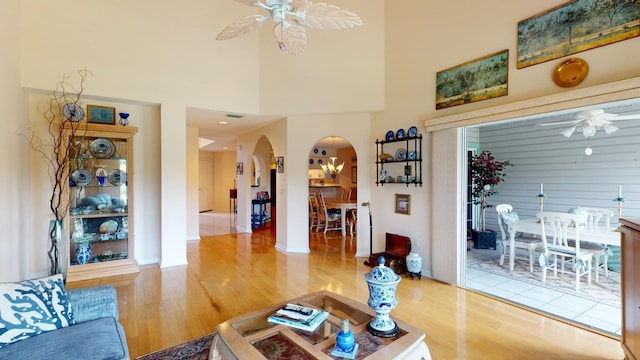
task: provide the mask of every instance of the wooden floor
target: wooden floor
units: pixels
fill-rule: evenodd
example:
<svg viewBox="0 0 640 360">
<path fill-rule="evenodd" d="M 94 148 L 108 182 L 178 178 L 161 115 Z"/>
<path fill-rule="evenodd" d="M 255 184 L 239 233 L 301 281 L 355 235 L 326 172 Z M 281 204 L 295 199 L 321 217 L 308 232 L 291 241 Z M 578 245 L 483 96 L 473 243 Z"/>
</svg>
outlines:
<svg viewBox="0 0 640 360">
<path fill-rule="evenodd" d="M 366 303 L 369 291 L 362 275 L 371 270 L 355 257 L 355 241 L 350 238 L 313 236 L 310 243 L 311 254 L 287 254 L 274 250 L 274 236 L 267 230 L 262 232 L 204 237 L 201 242 L 188 242 L 188 265 L 160 270 L 157 265 L 143 266 L 137 276 L 114 277 L 67 284 L 71 288 L 110 283 L 117 287 L 121 322 L 125 329 L 132 359 L 140 355 L 178 344 L 214 331 L 217 324 L 237 315 L 314 291 L 329 290 Z M 472 292 L 424 278 L 413 280 L 403 277 L 397 292 L 399 305 L 390 315 L 415 325 L 426 333 L 426 342 L 434 359 L 620 359 L 624 357 L 618 340 L 587 331 Z"/>
</svg>

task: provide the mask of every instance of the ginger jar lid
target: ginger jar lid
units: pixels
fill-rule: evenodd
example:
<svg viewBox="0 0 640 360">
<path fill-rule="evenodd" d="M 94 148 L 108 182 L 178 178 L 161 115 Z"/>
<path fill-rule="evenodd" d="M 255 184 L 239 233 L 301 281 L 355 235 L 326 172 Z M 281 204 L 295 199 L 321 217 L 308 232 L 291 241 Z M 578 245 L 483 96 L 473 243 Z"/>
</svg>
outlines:
<svg viewBox="0 0 640 360">
<path fill-rule="evenodd" d="M 368 282 L 379 283 L 390 283 L 388 284 L 396 283 L 400 281 L 400 276 L 388 267 L 384 267 L 385 259 L 383 256 L 380 256 L 378 260 L 379 265 L 375 267 L 368 273 L 364 275 L 364 279 Z"/>
</svg>

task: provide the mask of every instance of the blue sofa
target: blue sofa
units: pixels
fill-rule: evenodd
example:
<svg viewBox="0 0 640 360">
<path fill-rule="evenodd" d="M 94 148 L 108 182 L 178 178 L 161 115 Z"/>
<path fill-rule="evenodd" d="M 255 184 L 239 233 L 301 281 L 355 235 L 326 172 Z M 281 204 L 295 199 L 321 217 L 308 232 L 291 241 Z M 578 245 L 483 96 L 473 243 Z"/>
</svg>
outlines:
<svg viewBox="0 0 640 360">
<path fill-rule="evenodd" d="M 30 359 L 63 360 L 74 359 L 111 360 L 130 359 L 124 330 L 118 320 L 118 307 L 116 289 L 112 286 L 98 286 L 86 288 L 67 290 L 76 324 L 15 342 L 0 349 L 0 359 L 9 359 L 13 360 Z"/>
</svg>

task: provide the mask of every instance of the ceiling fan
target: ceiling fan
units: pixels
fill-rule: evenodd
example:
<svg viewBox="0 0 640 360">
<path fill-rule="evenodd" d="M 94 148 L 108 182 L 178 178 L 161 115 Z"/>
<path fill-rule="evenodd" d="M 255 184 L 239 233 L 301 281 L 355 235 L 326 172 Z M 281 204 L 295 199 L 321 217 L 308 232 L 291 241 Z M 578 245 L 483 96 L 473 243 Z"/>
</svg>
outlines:
<svg viewBox="0 0 640 360">
<path fill-rule="evenodd" d="M 603 109 L 593 109 L 591 110 L 579 111 L 574 114 L 574 120 L 570 121 L 556 122 L 543 124 L 539 124 L 540 126 L 544 126 L 568 124 L 572 124 L 571 127 L 561 132 L 562 135 L 568 138 L 575 132 L 581 132 L 585 138 L 594 136 L 598 130 L 604 130 L 607 134 L 611 134 L 620 129 L 612 124 L 613 121 L 622 120 L 627 120 L 640 119 L 640 114 L 632 115 L 619 115 L 605 112 Z"/>
<path fill-rule="evenodd" d="M 358 15 L 335 6 L 322 3 L 315 3 L 305 0 L 235 0 L 245 5 L 258 7 L 266 11 L 268 15 L 252 15 L 234 22 L 222 30 L 217 36 L 217 40 L 231 39 L 258 29 L 271 17 L 276 24 L 273 30 L 280 49 L 295 55 L 300 55 L 305 51 L 307 37 L 305 27 L 326 30 L 333 30 L 349 28 L 362 25 L 362 21 Z"/>
</svg>

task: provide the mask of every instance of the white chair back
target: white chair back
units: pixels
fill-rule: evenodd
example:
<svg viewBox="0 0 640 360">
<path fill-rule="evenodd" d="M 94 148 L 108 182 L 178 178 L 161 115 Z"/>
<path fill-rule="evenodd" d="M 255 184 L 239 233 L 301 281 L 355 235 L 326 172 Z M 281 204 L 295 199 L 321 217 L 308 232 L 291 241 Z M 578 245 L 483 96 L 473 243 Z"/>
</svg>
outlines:
<svg viewBox="0 0 640 360">
<path fill-rule="evenodd" d="M 580 247 L 579 235 L 580 231 L 580 226 L 578 226 L 582 220 L 580 215 L 561 212 L 542 212 L 537 214 L 537 218 L 541 219 L 540 223 L 542 228 L 542 235 L 543 243 L 545 248 L 552 246 L 555 247 L 569 247 L 569 243 L 568 239 L 569 231 L 575 231 L 575 249 L 577 253 L 579 253 Z M 551 241 L 547 240 L 547 235 L 552 235 Z"/>
</svg>

